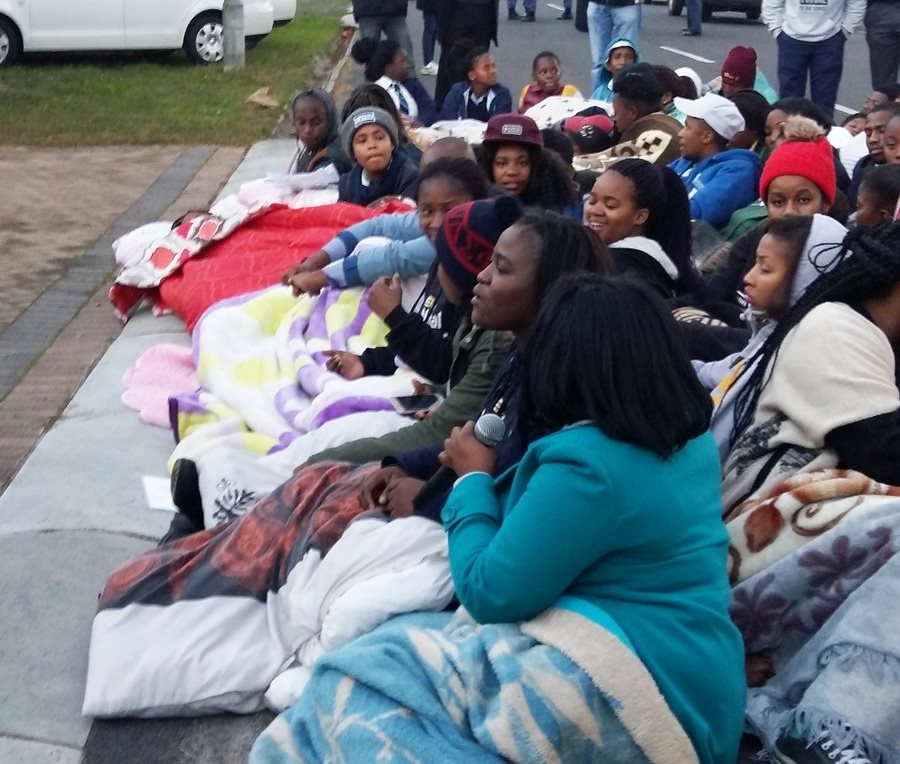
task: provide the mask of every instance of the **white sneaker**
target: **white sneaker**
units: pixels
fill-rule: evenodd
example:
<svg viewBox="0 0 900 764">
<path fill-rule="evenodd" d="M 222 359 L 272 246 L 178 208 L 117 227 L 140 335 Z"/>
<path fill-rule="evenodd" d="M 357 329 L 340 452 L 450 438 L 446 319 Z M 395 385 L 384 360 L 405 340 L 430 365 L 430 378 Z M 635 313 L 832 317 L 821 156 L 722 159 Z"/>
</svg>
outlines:
<svg viewBox="0 0 900 764">
<path fill-rule="evenodd" d="M 436 76 L 439 70 L 439 66 L 437 62 L 431 61 L 423 66 L 419 71 L 421 75 L 428 76 Z"/>
</svg>

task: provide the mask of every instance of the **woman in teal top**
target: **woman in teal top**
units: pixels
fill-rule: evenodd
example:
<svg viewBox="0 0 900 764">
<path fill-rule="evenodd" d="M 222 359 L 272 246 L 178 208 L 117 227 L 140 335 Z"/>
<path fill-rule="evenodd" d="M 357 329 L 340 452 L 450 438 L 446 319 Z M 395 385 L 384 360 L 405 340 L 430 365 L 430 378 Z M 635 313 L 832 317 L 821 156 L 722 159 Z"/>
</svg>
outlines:
<svg viewBox="0 0 900 764">
<path fill-rule="evenodd" d="M 711 407 L 676 339 L 673 322 L 659 298 L 633 282 L 584 275 L 560 284 L 545 301 L 523 354 L 520 421 L 531 443 L 519 464 L 493 479 L 493 452 L 473 438 L 471 423 L 451 434 L 441 459 L 460 476 L 441 514 L 449 539 L 451 570 L 459 601 L 480 624 L 525 621 L 551 606 L 574 611 L 622 634 L 653 677 L 704 764 L 734 763 L 743 725 L 745 691 L 742 641 L 728 614 L 729 585 L 726 576 L 727 533 L 721 520 L 719 465 L 715 443 L 707 430 Z"/>
</svg>

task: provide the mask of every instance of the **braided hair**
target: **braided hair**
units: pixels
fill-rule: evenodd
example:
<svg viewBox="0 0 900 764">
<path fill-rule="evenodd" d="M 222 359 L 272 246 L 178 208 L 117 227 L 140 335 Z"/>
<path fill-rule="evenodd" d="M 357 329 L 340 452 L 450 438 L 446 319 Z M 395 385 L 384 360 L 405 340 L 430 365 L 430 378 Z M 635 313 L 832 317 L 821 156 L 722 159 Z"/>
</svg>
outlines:
<svg viewBox="0 0 900 764">
<path fill-rule="evenodd" d="M 685 187 L 678 175 L 668 167 L 652 164 L 642 159 L 627 158 L 613 164 L 608 171 L 619 173 L 631 183 L 634 199 L 638 207 L 648 209 L 649 215 L 644 226 L 644 235 L 658 242 L 677 268 L 679 275 L 676 286 L 678 294 L 689 293 L 701 296 L 705 291 L 705 286 L 691 259 L 691 238 L 690 205 Z"/>
<path fill-rule="evenodd" d="M 900 221 L 892 221 L 873 228 L 858 227 L 848 232 L 838 257 L 840 261 L 833 269 L 816 280 L 775 328 L 761 347 L 747 362 L 747 368 L 751 369 L 747 384 L 738 392 L 735 401 L 735 423 L 731 440 L 732 445 L 752 423 L 761 395 L 769 380 L 784 339 L 816 306 L 828 302 L 858 303 L 868 299 L 882 297 L 888 294 L 900 280 Z"/>
</svg>

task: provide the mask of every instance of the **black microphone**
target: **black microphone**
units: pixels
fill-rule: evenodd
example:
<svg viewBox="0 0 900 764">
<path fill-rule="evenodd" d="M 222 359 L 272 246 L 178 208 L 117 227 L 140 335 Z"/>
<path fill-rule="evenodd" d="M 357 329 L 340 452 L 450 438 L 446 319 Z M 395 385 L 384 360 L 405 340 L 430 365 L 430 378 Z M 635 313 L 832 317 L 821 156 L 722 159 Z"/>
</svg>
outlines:
<svg viewBox="0 0 900 764">
<path fill-rule="evenodd" d="M 421 488 L 414 501 L 414 506 L 417 510 L 416 514 L 427 516 L 439 522 L 442 505 L 433 508 L 436 517 L 432 517 L 432 512 L 427 511 L 429 507 L 436 499 L 445 497 L 452 487 L 453 483 L 458 476 L 452 469 L 446 466 L 441 466 Z M 495 447 L 503 440 L 506 430 L 506 424 L 501 417 L 493 413 L 484 413 L 476 420 L 473 435 L 481 444 L 491 448 Z M 419 512 L 420 507 L 423 511 Z"/>
</svg>

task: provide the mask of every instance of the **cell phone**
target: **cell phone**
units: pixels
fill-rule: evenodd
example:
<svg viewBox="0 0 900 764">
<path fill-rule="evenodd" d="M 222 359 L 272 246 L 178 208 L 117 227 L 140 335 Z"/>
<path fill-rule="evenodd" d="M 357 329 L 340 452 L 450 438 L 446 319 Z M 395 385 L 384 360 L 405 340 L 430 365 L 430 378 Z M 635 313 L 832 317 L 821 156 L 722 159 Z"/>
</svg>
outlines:
<svg viewBox="0 0 900 764">
<path fill-rule="evenodd" d="M 421 394 L 417 395 L 401 396 L 390 398 L 390 401 L 396 411 L 401 414 L 412 414 L 416 412 L 429 410 L 441 401 L 441 397 L 434 394 Z"/>
</svg>

